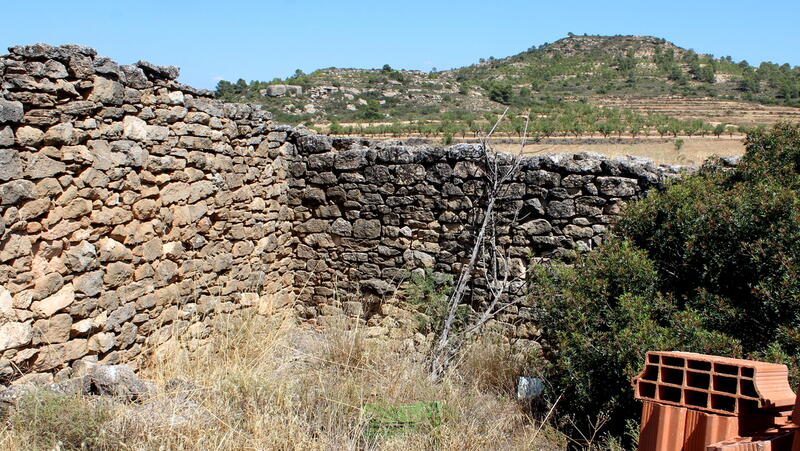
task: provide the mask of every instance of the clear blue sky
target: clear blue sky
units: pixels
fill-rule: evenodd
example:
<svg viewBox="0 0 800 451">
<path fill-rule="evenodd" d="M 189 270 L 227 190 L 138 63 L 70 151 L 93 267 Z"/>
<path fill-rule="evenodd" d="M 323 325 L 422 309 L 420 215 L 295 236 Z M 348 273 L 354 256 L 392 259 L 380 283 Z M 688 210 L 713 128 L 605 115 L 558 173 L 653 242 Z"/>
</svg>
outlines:
<svg viewBox="0 0 800 451">
<path fill-rule="evenodd" d="M 799 1 L 678 0 L 658 1 L 510 1 L 360 0 L 188 1 L 166 0 L 155 1 L 5 0 L 1 8 L 0 47 L 43 42 L 52 44 L 77 43 L 97 48 L 99 53 L 125 64 L 144 59 L 157 64 L 173 64 L 182 67 L 181 81 L 202 88 L 213 88 L 219 79 L 269 80 L 290 75 L 298 68 L 307 72 L 326 67 L 378 68 L 387 63 L 396 68 L 431 70 L 464 66 L 483 58 L 508 56 L 540 44 L 565 37 L 567 33 L 654 35 L 700 52 L 748 60 L 752 64 L 769 61 L 800 66 Z"/>
</svg>

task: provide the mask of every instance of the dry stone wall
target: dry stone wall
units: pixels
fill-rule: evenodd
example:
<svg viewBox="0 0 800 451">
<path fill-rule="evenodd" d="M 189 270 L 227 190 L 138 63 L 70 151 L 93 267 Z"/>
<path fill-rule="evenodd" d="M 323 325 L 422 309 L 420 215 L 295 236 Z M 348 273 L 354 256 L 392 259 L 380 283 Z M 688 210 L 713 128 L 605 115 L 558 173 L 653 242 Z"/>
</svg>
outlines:
<svg viewBox="0 0 800 451">
<path fill-rule="evenodd" d="M 463 144 L 446 149 L 320 136 L 305 130 L 271 124 L 270 114 L 253 106 L 218 102 L 207 92 L 177 83 L 178 68 L 150 64 L 120 65 L 86 47 L 35 45 L 10 48 L 10 54 L 0 57 L 0 384 L 26 373 L 48 372 L 65 379 L 80 361 L 133 362 L 183 336 L 188 347 L 203 345 L 227 313 L 258 314 L 289 305 L 302 317 L 320 323 L 343 314 L 363 317 L 369 325 L 390 314 L 384 302 L 411 273 L 429 271 L 433 277 L 457 274 L 467 257 L 484 203 L 481 149 Z M 533 258 L 567 257 L 597 246 L 622 205 L 676 174 L 676 170 L 635 159 L 611 160 L 594 154 L 525 157 L 499 208 L 506 221 L 497 228 L 500 245 L 511 254 L 514 271 L 524 281 L 526 268 Z M 504 332 L 522 339 L 531 338 L 530 309 L 522 306 L 500 319 Z M 477 306 L 485 299 L 485 282 L 479 273 L 470 288 L 470 304 Z M 524 296 L 524 285 L 517 285 L 512 295 Z"/>
<path fill-rule="evenodd" d="M 441 280 L 447 275 L 457 276 L 469 257 L 486 202 L 486 158 L 480 145 L 458 145 L 446 148 L 423 146 L 415 147 L 315 135 L 303 130 L 286 129 L 273 137 L 287 155 L 289 179 L 286 199 L 292 232 L 293 284 L 301 315 L 319 320 L 345 314 L 377 318 L 367 325 L 381 326 L 384 302 L 415 272 Z M 656 166 L 649 160 L 637 158 L 610 159 L 597 154 L 581 153 L 523 157 L 515 177 L 509 180 L 498 205 L 497 242 L 504 255 L 509 255 L 512 274 L 517 280 L 510 295 L 521 298 L 523 307 L 509 309 L 496 325 L 506 334 L 522 339 L 531 339 L 537 328 L 531 326 L 532 314 L 524 295 L 530 265 L 538 259 L 569 259 L 598 245 L 625 203 L 641 198 L 651 188 L 679 175 L 679 167 Z M 467 299 L 476 308 L 487 299 L 486 279 L 476 270 Z M 510 162 L 511 154 L 499 155 L 501 166 Z"/>
<path fill-rule="evenodd" d="M 10 54 L 0 57 L 0 319 L 0 381 L 28 372 L 55 372 L 68 377 L 70 363 L 85 359 L 114 363 L 135 360 L 144 349 L 156 347 L 178 333 L 202 339 L 212 331 L 214 314 L 252 306 L 263 296 L 284 288 L 279 267 L 281 238 L 280 197 L 285 182 L 279 153 L 266 142 L 270 113 L 248 105 L 224 104 L 211 98 L 211 92 L 193 89 L 175 81 L 179 69 L 142 62 L 121 66 L 88 48 L 77 46 L 54 47 L 39 45 L 10 48 Z"/>
</svg>

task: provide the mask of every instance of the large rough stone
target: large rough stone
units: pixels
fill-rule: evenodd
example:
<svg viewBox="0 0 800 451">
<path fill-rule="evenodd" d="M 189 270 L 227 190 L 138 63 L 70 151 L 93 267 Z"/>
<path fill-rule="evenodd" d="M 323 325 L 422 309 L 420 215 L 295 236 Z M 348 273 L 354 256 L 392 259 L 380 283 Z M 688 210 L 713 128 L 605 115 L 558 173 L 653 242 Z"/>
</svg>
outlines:
<svg viewBox="0 0 800 451">
<path fill-rule="evenodd" d="M 32 327 L 30 323 L 12 322 L 7 322 L 0 325 L 0 352 L 24 346 L 31 342 L 32 338 Z"/>
<path fill-rule="evenodd" d="M 63 287 L 64 283 L 63 277 L 58 273 L 54 272 L 38 278 L 35 282 L 32 297 L 35 300 L 40 300 L 51 296 Z"/>
<path fill-rule="evenodd" d="M 140 379 L 135 373 L 130 366 L 125 364 L 115 365 L 100 365 L 88 363 L 85 372 L 85 376 L 90 380 L 90 393 L 100 395 L 113 396 L 123 398 L 129 401 L 133 401 L 143 399 L 152 391 L 146 382 Z"/>
<path fill-rule="evenodd" d="M 17 129 L 16 136 L 16 140 L 19 145 L 25 147 L 36 147 L 41 143 L 44 136 L 44 132 L 37 128 L 29 126 L 24 126 Z"/>
<path fill-rule="evenodd" d="M 26 177 L 33 179 L 38 179 L 56 176 L 63 173 L 66 169 L 66 165 L 60 161 L 55 160 L 41 154 L 34 154 L 29 160 L 27 164 Z"/>
<path fill-rule="evenodd" d="M 33 335 L 32 344 L 36 345 L 41 343 L 48 344 L 54 344 L 66 342 L 69 338 L 72 324 L 72 317 L 66 313 L 56 315 L 49 319 L 36 321 L 33 325 Z"/>
<path fill-rule="evenodd" d="M 346 220 L 342 218 L 338 218 L 331 224 L 330 231 L 333 235 L 346 236 L 351 236 L 353 231 L 353 227 L 351 223 Z"/>
<path fill-rule="evenodd" d="M 143 120 L 135 116 L 126 116 L 123 120 L 123 138 L 135 141 L 147 141 L 147 123 Z"/>
<path fill-rule="evenodd" d="M 87 352 L 87 339 L 75 339 L 64 343 L 50 345 L 40 348 L 31 367 L 31 371 L 47 371 L 55 368 L 63 364 L 83 357 Z"/>
<path fill-rule="evenodd" d="M 0 204 L 5 205 L 15 204 L 22 200 L 36 199 L 35 186 L 33 182 L 26 180 L 13 180 L 13 181 L 0 185 Z"/>
<path fill-rule="evenodd" d="M 68 283 L 61 288 L 58 292 L 40 301 L 33 302 L 31 305 L 31 310 L 40 317 L 45 318 L 49 318 L 54 314 L 72 304 L 75 300 L 75 293 L 73 283 Z"/>
<path fill-rule="evenodd" d="M 17 101 L 10 101 L 0 98 L 0 123 L 14 122 L 20 122 L 23 116 L 24 112 L 22 103 Z"/>
<path fill-rule="evenodd" d="M 100 353 L 104 353 L 112 349 L 115 343 L 115 334 L 108 332 L 101 332 L 90 337 L 87 344 L 89 352 Z"/>
<path fill-rule="evenodd" d="M 547 220 L 543 219 L 535 219 L 537 220 L 530 221 L 520 225 L 519 227 L 523 230 L 529 235 L 540 235 L 548 233 L 552 230 L 552 226 Z"/>
<path fill-rule="evenodd" d="M 636 195 L 637 184 L 635 180 L 619 177 L 597 177 L 598 187 L 601 193 L 609 196 L 620 197 L 626 197 Z"/>
<path fill-rule="evenodd" d="M 0 127 L 0 147 L 10 147 L 14 145 L 15 141 L 15 136 L 13 130 L 9 125 L 4 127 Z"/>
<path fill-rule="evenodd" d="M 76 292 L 90 297 L 98 295 L 101 291 L 103 284 L 103 270 L 98 270 L 82 274 L 73 279 L 73 284 Z"/>
<path fill-rule="evenodd" d="M 329 137 L 315 134 L 310 134 L 299 137 L 297 141 L 299 150 L 305 153 L 322 153 L 332 150 L 332 143 Z"/>
<path fill-rule="evenodd" d="M 6 262 L 16 258 L 30 255 L 32 250 L 31 242 L 29 236 L 13 234 L 5 240 L 0 242 L 0 262 Z"/>
<path fill-rule="evenodd" d="M 75 272 L 82 272 L 95 269 L 98 265 L 97 258 L 97 252 L 94 245 L 86 241 L 82 241 L 79 245 L 73 246 L 65 252 L 65 263 L 68 268 Z"/>
<path fill-rule="evenodd" d="M 353 225 L 352 231 L 352 235 L 354 238 L 365 239 L 371 239 L 379 237 L 381 234 L 381 224 L 379 220 L 373 220 L 357 219 Z"/>
<path fill-rule="evenodd" d="M 120 262 L 115 262 L 108 265 L 104 277 L 104 281 L 108 287 L 114 288 L 123 285 L 129 281 L 133 273 L 133 269 L 131 265 Z"/>
<path fill-rule="evenodd" d="M 116 81 L 103 77 L 95 76 L 93 80 L 93 88 L 88 100 L 110 105 L 120 105 L 123 103 L 125 91 L 122 84 Z"/>
<path fill-rule="evenodd" d="M 0 181 L 6 181 L 19 178 L 22 176 L 22 164 L 16 149 L 0 149 Z"/>
</svg>

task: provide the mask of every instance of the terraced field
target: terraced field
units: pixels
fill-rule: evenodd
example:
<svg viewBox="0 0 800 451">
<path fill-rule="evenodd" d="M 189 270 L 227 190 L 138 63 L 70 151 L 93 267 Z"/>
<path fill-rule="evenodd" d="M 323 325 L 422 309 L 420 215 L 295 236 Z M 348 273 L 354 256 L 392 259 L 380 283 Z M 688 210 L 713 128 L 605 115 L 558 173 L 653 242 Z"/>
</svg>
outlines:
<svg viewBox="0 0 800 451">
<path fill-rule="evenodd" d="M 621 97 L 593 97 L 589 101 L 595 105 L 633 110 L 643 114 L 653 113 L 662 114 L 682 119 L 700 119 L 715 124 L 721 123 L 728 125 L 749 127 L 762 125 L 768 126 L 782 120 L 795 121 L 800 121 L 800 108 L 785 106 L 767 105 L 751 102 L 718 99 L 707 97 L 690 98 L 681 96 L 660 96 L 656 97 L 625 98 Z"/>
</svg>

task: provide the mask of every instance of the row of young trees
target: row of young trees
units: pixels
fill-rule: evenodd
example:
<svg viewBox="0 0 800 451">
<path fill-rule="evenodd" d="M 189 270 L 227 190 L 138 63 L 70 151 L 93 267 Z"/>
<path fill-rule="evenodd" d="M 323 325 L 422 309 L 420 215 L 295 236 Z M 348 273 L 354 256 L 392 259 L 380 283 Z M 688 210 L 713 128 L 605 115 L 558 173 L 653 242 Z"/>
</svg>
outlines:
<svg viewBox="0 0 800 451">
<path fill-rule="evenodd" d="M 715 125 L 696 119 L 680 119 L 660 114 L 642 114 L 631 111 L 612 108 L 601 108 L 585 102 L 553 102 L 536 105 L 523 113 L 509 116 L 497 126 L 496 134 L 511 136 L 521 136 L 525 130 L 526 116 L 531 119 L 528 129 L 530 135 L 538 137 L 572 136 L 577 137 L 600 134 L 605 137 L 626 135 L 631 136 L 702 136 L 713 135 L 718 137 L 724 134 L 745 133 L 747 129 L 719 124 Z M 350 125 L 334 123 L 328 128 L 331 135 L 375 135 L 386 136 L 419 135 L 427 137 L 444 136 L 476 137 L 487 131 L 491 124 L 494 113 L 484 114 L 465 113 L 460 115 L 444 116 L 442 120 Z"/>
</svg>

